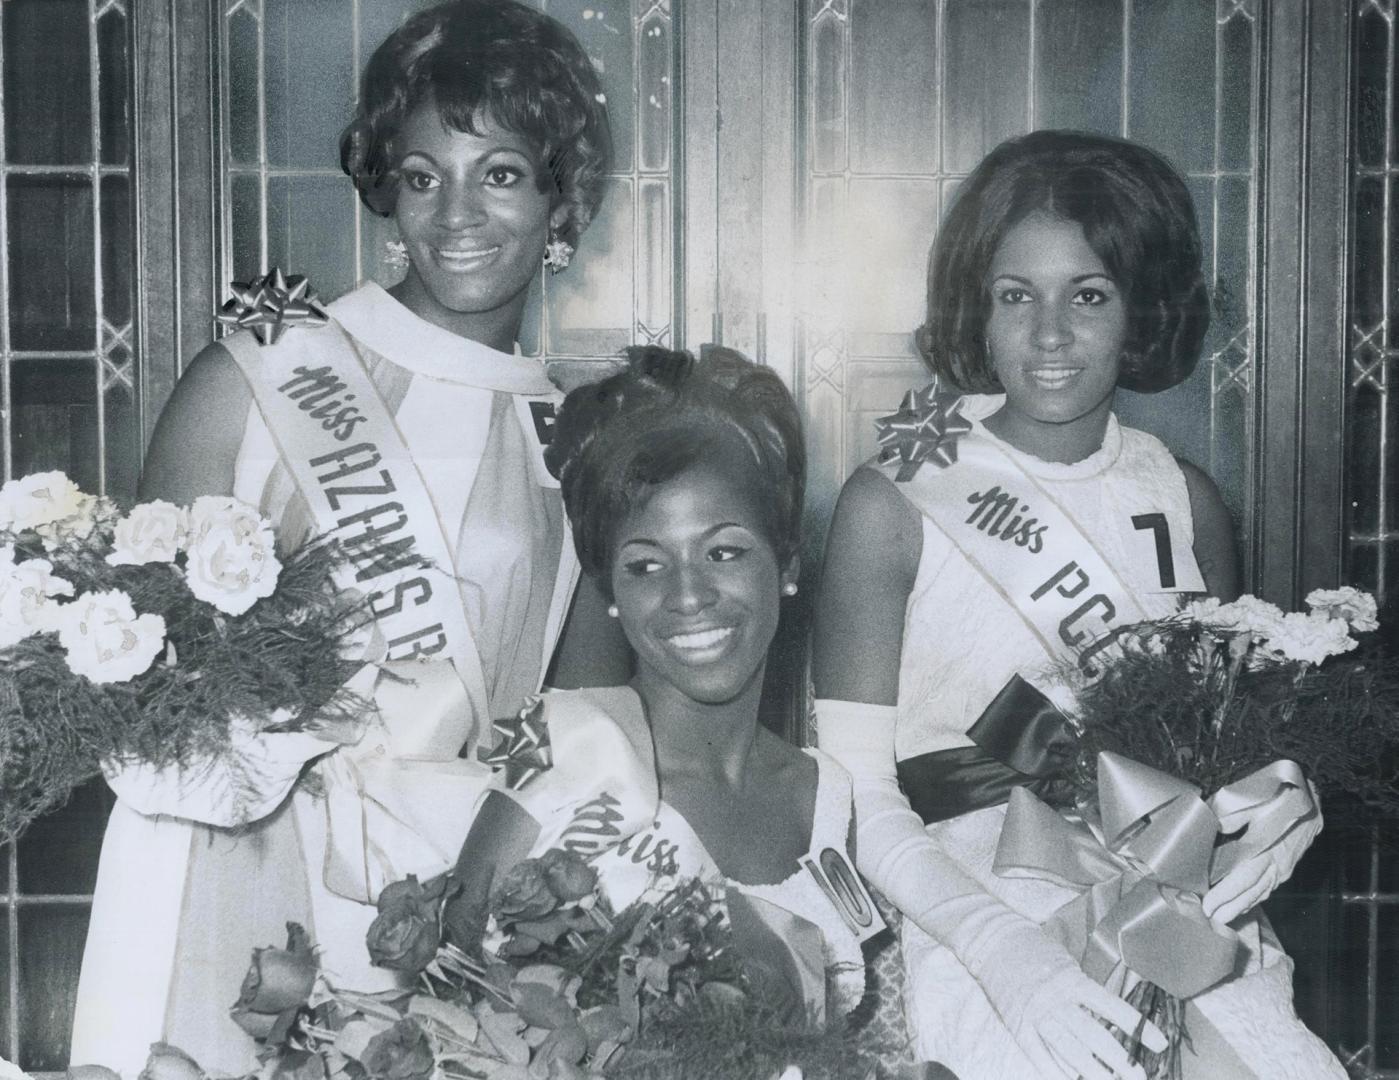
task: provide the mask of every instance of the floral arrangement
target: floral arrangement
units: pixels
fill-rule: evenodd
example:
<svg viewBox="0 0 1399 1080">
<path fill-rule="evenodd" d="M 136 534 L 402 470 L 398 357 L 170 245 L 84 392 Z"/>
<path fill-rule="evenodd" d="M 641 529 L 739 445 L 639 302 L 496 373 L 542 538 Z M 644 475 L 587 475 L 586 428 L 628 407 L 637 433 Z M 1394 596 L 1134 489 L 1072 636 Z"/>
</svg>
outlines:
<svg viewBox="0 0 1399 1080">
<path fill-rule="evenodd" d="M 315 540 L 284 560 L 278 558 L 270 525 L 251 508 L 229 497 L 202 497 L 186 508 L 162 501 L 142 502 L 123 515 L 110 501 L 85 494 L 62 472 L 46 472 L 18 478 L 0 487 L 0 843 L 14 839 L 33 819 L 63 803 L 75 786 L 98 774 L 104 762 L 140 760 L 158 768 L 208 758 L 227 751 L 235 732 L 351 721 L 359 703 L 342 686 L 357 665 L 341 656 L 343 643 L 366 621 L 361 601 L 338 593 L 332 577 L 344 559 L 335 543 Z"/>
<path fill-rule="evenodd" d="M 1306 597 L 1307 612 L 1287 612 L 1250 595 L 1228 604 L 1210 598 L 1193 602 L 1169 616 L 1117 630 L 1114 651 L 1101 655 L 1101 675 L 1078 688 L 1071 727 L 1075 748 L 1066 786 L 1072 811 L 1064 817 L 1050 813 L 1022 790 L 1012 796 L 997 855 L 997 871 L 1072 881 L 1085 891 L 1045 923 L 1079 956 L 1086 972 L 1113 986 L 1128 971 L 1126 998 L 1166 1034 L 1169 1046 L 1158 1056 L 1127 1035 L 1122 1039 L 1153 1080 L 1173 1080 L 1182 1074 L 1182 1046 L 1189 1042 L 1189 999 L 1233 972 L 1240 939 L 1204 916 L 1199 899 L 1236 865 L 1269 852 L 1296 828 L 1317 828 L 1313 791 L 1344 793 L 1389 814 L 1399 809 L 1399 674 L 1367 636 L 1378 628 L 1375 600 L 1356 589 L 1317 590 Z M 1066 870 L 1076 860 L 1092 872 Z M 1072 926 L 1091 927 L 1087 941 Z M 1082 679 L 1066 667 L 1065 681 Z"/>
<path fill-rule="evenodd" d="M 1080 800 L 1097 795 L 1096 758 L 1101 751 L 1114 752 L 1193 783 L 1206 798 L 1279 758 L 1294 761 L 1323 792 L 1345 792 L 1381 810 L 1399 811 L 1399 674 L 1367 637 L 1379 627 L 1374 597 L 1352 588 L 1313 591 L 1306 599 L 1307 612 L 1287 612 L 1249 595 L 1226 605 L 1215 599 L 1196 600 L 1169 617 L 1135 624 L 1118 633 L 1119 654 L 1108 661 L 1101 676 L 1078 692 L 1075 715 L 1079 749 L 1075 779 Z"/>
<path fill-rule="evenodd" d="M 555 850 L 517 864 L 498 882 L 482 927 L 451 873 L 424 883 L 412 877 L 383 889 L 366 942 L 373 963 L 414 977 L 408 989 L 368 995 L 330 985 L 318 968 L 314 950 L 301 927 L 291 924 L 286 948 L 257 949 L 232 1016 L 263 1045 L 265 1080 L 389 1077 L 399 1080 L 473 1076 L 490 1080 L 581 1080 L 585 1077 L 787 1078 L 863 1076 L 869 1067 L 841 1032 L 824 1033 L 776 1019 L 755 999 L 735 952 L 722 893 L 696 880 L 661 884 L 620 912 L 611 911 L 593 868 L 578 854 Z"/>
</svg>

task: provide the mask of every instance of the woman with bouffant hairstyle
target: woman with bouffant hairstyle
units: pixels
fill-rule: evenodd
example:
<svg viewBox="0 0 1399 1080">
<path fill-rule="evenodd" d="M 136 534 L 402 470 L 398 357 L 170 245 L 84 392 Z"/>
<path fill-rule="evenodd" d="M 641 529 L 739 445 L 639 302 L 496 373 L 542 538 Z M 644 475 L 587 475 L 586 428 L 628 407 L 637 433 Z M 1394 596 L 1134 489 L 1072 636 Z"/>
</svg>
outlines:
<svg viewBox="0 0 1399 1080">
<path fill-rule="evenodd" d="M 450 867 L 490 773 L 473 752 L 493 739 L 491 720 L 515 713 L 546 677 L 563 687 L 616 682 L 631 670 L 627 646 L 595 588 L 579 582 L 559 489 L 542 461 L 559 395 L 541 363 L 516 349 L 529 290 L 544 268 L 563 273 L 602 199 L 611 153 L 603 90 L 586 52 L 561 23 L 515 0 L 448 0 L 412 14 L 380 45 L 367 65 L 355 115 L 341 138 L 341 163 L 366 205 L 398 228 L 385 259 L 404 276 L 387 290 L 371 280 L 328 305 L 328 325 L 287 327 L 282 335 L 233 334 L 202 351 L 182 376 L 155 429 L 143 471 L 140 496 L 185 504 L 205 495 L 234 496 L 271 518 L 283 549 L 314 533 L 335 533 L 364 557 L 356 581 L 376 619 L 375 649 L 353 686 L 373 701 L 361 729 L 240 735 L 227 759 L 156 773 L 137 761 L 112 763 L 107 779 L 118 797 L 105 840 L 77 1006 L 72 1057 L 138 1074 L 154 1041 L 178 1044 L 213 1074 L 244 1075 L 258 1068 L 254 1041 L 227 1007 L 255 949 L 281 940 L 288 920 L 305 925 L 332 982 L 371 991 L 397 986 L 394 975 L 370 966 L 363 942 L 381 888 L 412 873 L 424 880 Z M 259 282 L 276 301 L 283 281 Z"/>
<path fill-rule="evenodd" d="M 1037 131 L 997 146 L 958 190 L 929 259 L 927 321 L 916 334 L 920 352 L 934 372 L 967 393 L 995 393 L 1003 389 L 993 369 L 985 332 L 992 296 L 985 286 L 993 256 L 1009 230 L 1034 211 L 1079 224 L 1087 243 L 1125 292 L 1128 325 L 1117 385 L 1148 394 L 1178 385 L 1193 372 L 1210 319 L 1209 298 L 1202 271 L 1201 246 L 1193 205 L 1181 176 L 1160 155 L 1140 144 L 1104 136 L 1062 131 Z"/>
<path fill-rule="evenodd" d="M 917 1053 L 967 1080 L 1142 1080 L 1144 1074 L 1112 1031 L 1132 1032 L 1150 1053 L 1164 1049 L 1165 1037 L 1131 1003 L 1087 973 L 1048 920 L 1078 894 L 1060 884 L 993 872 L 1008 802 L 1056 778 L 1055 738 L 1081 684 L 1124 625 L 1172 614 L 1191 593 L 1234 600 L 1240 581 L 1231 516 L 1211 478 L 1150 434 L 1119 424 L 1113 408 L 1119 386 L 1150 393 L 1174 386 L 1193 371 L 1210 317 L 1196 219 L 1185 181 L 1160 154 L 1122 139 L 1073 131 L 1037 131 L 995 147 L 960 186 L 931 247 L 927 318 L 916 339 L 937 380 L 881 421 L 884 452 L 846 480 L 830 528 L 813 638 L 812 667 L 819 743 L 855 777 L 860 869 L 900 912 L 907 1012 Z M 1185 1076 L 1263 1075 L 1301 1080 L 1342 1077 L 1339 1065 L 1293 1011 L 1290 963 L 1254 909 L 1292 869 L 1322 824 L 1317 813 L 1291 832 L 1280 854 L 1243 861 L 1202 896 L 1202 914 L 1249 944 L 1236 974 L 1190 1000 L 1212 1034 L 1193 1043 Z"/>
<path fill-rule="evenodd" d="M 797 939 L 752 928 L 752 918 L 734 917 L 735 954 L 751 962 L 786 949 L 802 959 L 776 968 L 828 972 L 825 987 L 766 981 L 759 999 L 800 1016 L 831 1001 L 842 1014 L 862 996 L 863 968 L 856 928 L 880 925 L 846 855 L 851 813 L 850 780 L 841 767 L 819 751 L 799 751 L 757 721 L 764 668 L 784 597 L 795 595 L 805 459 L 795 403 L 776 375 L 723 348 L 706 348 L 700 357 L 651 347 L 630 349 L 625 371 L 568 394 L 547 459 L 559 476 L 581 564 L 598 585 L 638 657 L 636 675 L 626 686 L 546 694 L 530 713 L 547 731 L 553 764 L 529 780 L 512 785 L 508 768 L 484 798 L 457 865 L 464 892 L 449 907 L 447 922 L 463 948 L 475 947 L 492 887 L 522 859 L 556 847 L 586 855 L 616 911 L 655 887 L 696 877 L 722 886 L 730 914 L 778 909 L 786 926 L 806 920 L 822 932 Z"/>
</svg>

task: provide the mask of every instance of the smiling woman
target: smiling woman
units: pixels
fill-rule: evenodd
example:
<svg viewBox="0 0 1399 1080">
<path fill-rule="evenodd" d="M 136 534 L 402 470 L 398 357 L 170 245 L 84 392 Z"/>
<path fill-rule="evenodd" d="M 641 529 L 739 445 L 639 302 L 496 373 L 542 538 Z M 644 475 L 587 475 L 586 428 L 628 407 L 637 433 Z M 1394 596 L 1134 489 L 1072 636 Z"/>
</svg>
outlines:
<svg viewBox="0 0 1399 1080">
<path fill-rule="evenodd" d="M 395 219 L 410 262 L 405 280 L 389 291 L 401 303 L 435 325 L 502 350 L 513 348 L 530 284 L 536 275 L 550 233 L 567 219 L 567 205 L 553 205 L 552 182 L 531 139 L 503 128 L 488 114 L 473 121 L 472 130 L 457 130 L 447 125 L 434 100 L 427 100 L 411 113 L 395 138 L 400 181 Z"/>
<path fill-rule="evenodd" d="M 489 772 L 471 754 L 494 718 L 516 712 L 550 669 L 560 685 L 617 681 L 630 669 L 624 643 L 594 590 L 571 597 L 578 578 L 558 489 L 542 460 L 558 395 L 541 364 L 515 351 L 527 291 L 547 258 L 578 242 L 599 204 L 611 149 L 601 89 L 588 55 L 560 23 L 514 0 L 453 0 L 408 17 L 376 51 L 366 71 L 357 113 L 341 138 L 342 165 L 371 211 L 394 217 L 407 248 L 408 277 L 389 292 L 370 282 L 329 304 L 329 325 L 299 328 L 267 344 L 241 332 L 203 350 L 182 377 L 154 432 L 141 480 L 142 497 L 187 502 L 201 495 L 234 495 L 275 521 L 279 547 L 294 548 L 313 532 L 333 533 L 366 555 L 358 578 L 382 631 L 361 675 L 376 707 L 347 739 L 262 732 L 229 759 L 156 772 L 138 761 L 113 762 L 106 776 L 118 799 L 106 833 L 75 1018 L 72 1061 L 106 1063 L 134 1077 L 155 1041 L 177 1043 L 212 1073 L 243 1075 L 257 1067 L 254 1043 L 228 1014 L 227 994 L 243 977 L 251 950 L 280 938 L 289 919 L 309 928 L 330 979 L 370 990 L 392 988 L 394 976 L 368 965 L 362 943 L 381 887 L 410 873 L 427 878 L 451 866 Z M 248 822 L 208 796 L 224 773 L 256 788 L 266 816 Z M 407 551 L 445 571 L 434 587 L 427 576 L 393 579 Z"/>
<path fill-rule="evenodd" d="M 1041 131 L 1003 143 L 963 183 L 933 246 L 927 323 L 917 336 L 938 383 L 890 421 L 947 436 L 939 457 L 880 457 L 852 475 L 841 494 L 828 542 L 812 657 L 820 741 L 855 776 L 861 870 L 899 910 L 909 1006 L 918 1052 L 968 1080 L 1020 1077 L 1145 1078 L 1108 1029 L 1137 1030 L 1153 1054 L 1166 1046 L 1160 1031 L 1115 992 L 1089 977 L 1045 921 L 1074 896 L 1061 885 L 992 873 L 1008 800 L 1035 767 L 1000 760 L 987 731 L 1009 716 L 1000 745 L 1033 745 L 1032 718 L 1072 709 L 1074 689 L 1064 672 L 1084 669 L 1118 626 L 1173 613 L 1184 594 L 1238 595 L 1232 524 L 1212 481 L 1152 436 L 1120 424 L 1112 411 L 1117 387 L 1166 390 L 1193 370 L 1209 319 L 1194 213 L 1186 186 L 1170 164 L 1150 149 L 1120 139 L 1074 132 Z M 1192 999 L 1215 1043 L 1199 1038 L 1185 1075 L 1244 1075 L 1239 1058 L 1261 1075 L 1307 1079 L 1345 1074 L 1292 1010 L 1291 965 L 1266 925 L 1244 915 L 1232 927 L 1255 942 L 1237 974 Z M 1223 881 L 1205 895 L 1206 911 L 1233 900 Z"/>
<path fill-rule="evenodd" d="M 794 401 L 774 374 L 725 349 L 709 348 L 699 358 L 655 348 L 630 349 L 628 370 L 567 397 L 547 459 L 560 478 L 581 563 L 613 601 L 611 609 L 638 655 L 638 673 L 628 686 L 544 696 L 541 709 L 556 756 L 551 769 L 515 788 L 501 778 L 493 786 L 462 850 L 459 867 L 471 872 L 472 905 L 483 910 L 493 875 L 560 841 L 574 820 L 602 805 L 641 809 L 620 814 L 595 862 L 606 894 L 619 909 L 661 879 L 698 877 L 781 908 L 793 929 L 814 924 L 835 1003 L 843 1013 L 859 999 L 864 980 L 858 932 L 813 868 L 823 860 L 845 862 L 850 828 L 850 781 L 844 770 L 818 751 L 799 751 L 757 722 L 763 671 L 783 597 L 793 595 L 805 461 Z M 586 760 L 588 747 L 629 745 L 625 763 Z M 639 866 L 626 852 L 669 852 L 663 863 Z M 823 986 L 802 1007 L 825 1008 Z"/>
</svg>

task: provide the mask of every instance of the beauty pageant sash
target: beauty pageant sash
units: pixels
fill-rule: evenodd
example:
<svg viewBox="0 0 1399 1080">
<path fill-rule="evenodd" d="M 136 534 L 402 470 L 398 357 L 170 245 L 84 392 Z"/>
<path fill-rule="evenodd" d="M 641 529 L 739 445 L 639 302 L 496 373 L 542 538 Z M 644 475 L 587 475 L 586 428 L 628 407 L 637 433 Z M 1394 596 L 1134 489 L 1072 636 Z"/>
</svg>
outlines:
<svg viewBox="0 0 1399 1080">
<path fill-rule="evenodd" d="M 366 729 L 358 741 L 322 758 L 316 767 L 324 783 L 327 826 L 324 882 L 334 894 L 371 904 L 383 887 L 412 873 L 427 877 L 453 864 L 470 804 L 484 781 L 480 766 L 457 757 L 463 745 L 479 742 L 490 707 L 481 661 L 463 608 L 452 549 L 435 506 L 392 415 L 345 331 L 334 320 L 320 328 L 304 328 L 283 341 L 260 346 L 250 333 L 235 334 L 222 342 L 245 373 L 260 411 L 319 531 L 338 537 L 351 557 L 337 584 L 366 593 L 385 652 L 366 673 L 380 722 Z M 464 798 L 460 814 L 443 814 L 443 807 Z"/>
<path fill-rule="evenodd" d="M 713 864 L 694 830 L 677 812 L 662 803 L 649 728 L 635 693 L 626 687 L 549 693 L 528 705 L 516 719 L 495 722 L 498 740 L 493 751 L 480 751 L 480 758 L 498 770 L 495 784 L 541 825 L 532 851 L 537 854 L 556 846 L 595 861 L 605 853 L 613 857 L 607 865 L 610 895 L 624 903 L 649 895 L 658 883 L 702 875 Z M 885 928 L 873 901 L 843 848 L 829 847 L 801 856 L 799 863 L 858 941 L 863 942 Z"/>
<path fill-rule="evenodd" d="M 1026 625 L 1052 662 L 1075 661 L 1087 675 L 1097 674 L 1091 659 L 1113 643 L 1112 629 L 1147 617 L 1137 598 L 1065 507 L 989 438 L 972 429 L 958 438 L 954 460 L 947 465 L 921 468 L 905 479 L 894 478 L 898 488 L 923 515 L 930 519 Z M 879 466 L 892 471 L 894 462 Z"/>
<path fill-rule="evenodd" d="M 243 370 L 277 447 L 320 531 L 338 537 L 352 558 L 340 584 L 369 594 L 369 606 L 385 642 L 387 661 L 418 659 L 450 660 L 478 717 L 490 715 L 481 662 L 461 602 L 451 545 L 430 496 L 390 411 L 345 331 L 333 320 L 323 327 L 303 330 L 282 341 L 262 346 L 249 333 L 234 334 L 222 342 Z"/>
</svg>

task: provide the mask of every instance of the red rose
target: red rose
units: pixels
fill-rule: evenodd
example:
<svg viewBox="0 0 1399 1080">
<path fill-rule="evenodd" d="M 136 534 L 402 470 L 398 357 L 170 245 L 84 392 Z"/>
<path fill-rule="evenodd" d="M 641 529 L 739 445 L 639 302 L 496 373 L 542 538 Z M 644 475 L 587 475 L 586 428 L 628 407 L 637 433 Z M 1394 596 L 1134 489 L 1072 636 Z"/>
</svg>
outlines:
<svg viewBox="0 0 1399 1080">
<path fill-rule="evenodd" d="M 412 1017 L 397 1021 L 391 1028 L 372 1037 L 359 1061 L 368 1075 L 376 1080 L 428 1080 L 435 1068 L 435 1058 L 432 1046 L 424 1029 Z"/>
<path fill-rule="evenodd" d="M 445 877 L 437 879 L 424 886 L 412 874 L 404 881 L 392 883 L 381 892 L 377 903 L 378 913 L 367 934 L 367 947 L 372 963 L 378 966 L 408 973 L 420 973 L 434 957 L 441 942 L 439 912 L 447 881 Z"/>
<path fill-rule="evenodd" d="M 312 990 L 318 970 L 318 963 L 305 930 L 297 923 L 287 923 L 288 940 L 286 949 L 268 947 L 255 949 L 234 1010 L 274 1016 L 304 1003 Z"/>
<path fill-rule="evenodd" d="M 506 922 L 538 920 L 558 908 L 559 901 L 550 888 L 540 860 L 526 859 L 515 865 L 498 884 L 492 898 L 492 910 L 499 921 Z"/>
<path fill-rule="evenodd" d="M 550 849 L 541 856 L 539 861 L 549 888 L 553 895 L 562 902 L 577 901 L 593 894 L 597 882 L 597 871 L 577 854 L 559 849 Z"/>
</svg>

